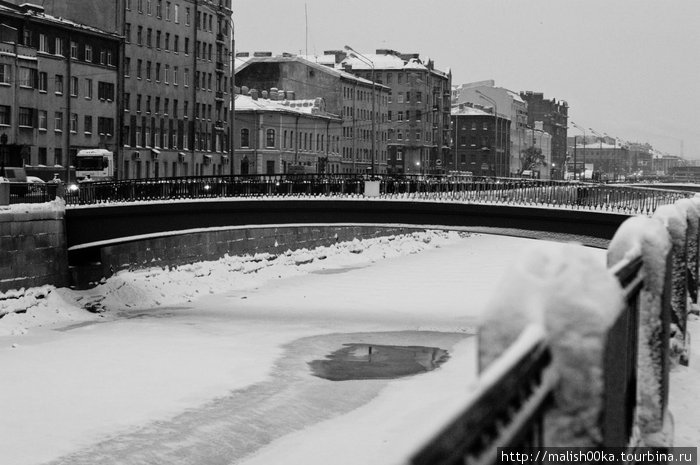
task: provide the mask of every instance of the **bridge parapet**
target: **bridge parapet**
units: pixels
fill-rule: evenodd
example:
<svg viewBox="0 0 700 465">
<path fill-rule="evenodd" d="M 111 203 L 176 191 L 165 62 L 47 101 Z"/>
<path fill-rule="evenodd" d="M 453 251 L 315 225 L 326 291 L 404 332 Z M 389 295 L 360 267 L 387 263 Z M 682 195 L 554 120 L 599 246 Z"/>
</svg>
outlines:
<svg viewBox="0 0 700 465">
<path fill-rule="evenodd" d="M 277 198 L 294 197 L 298 198 L 319 197 L 354 198 L 371 196 L 387 200 L 407 199 L 469 203 L 491 203 L 513 205 L 540 206 L 651 215 L 658 207 L 694 195 L 688 192 L 604 184 L 508 178 L 475 178 L 461 179 L 413 177 L 375 177 L 373 182 L 357 176 L 331 175 L 251 175 L 241 176 L 184 177 L 180 178 L 123 180 L 125 181 L 82 183 L 79 189 L 67 192 L 68 205 L 82 205 L 144 201 L 223 198 Z M 379 190 L 375 192 L 377 181 Z"/>
</svg>

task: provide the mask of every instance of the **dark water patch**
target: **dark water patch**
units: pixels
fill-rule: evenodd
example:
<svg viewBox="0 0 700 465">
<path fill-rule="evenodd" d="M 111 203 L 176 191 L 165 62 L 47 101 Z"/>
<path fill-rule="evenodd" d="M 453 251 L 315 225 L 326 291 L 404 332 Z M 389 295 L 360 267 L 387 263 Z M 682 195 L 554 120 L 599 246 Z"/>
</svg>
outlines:
<svg viewBox="0 0 700 465">
<path fill-rule="evenodd" d="M 315 376 L 333 381 L 376 379 L 391 379 L 413 375 L 419 373 L 430 371 L 438 367 L 449 359 L 449 355 L 446 350 L 434 347 L 415 346 L 384 345 L 360 343 L 350 343 L 329 355 L 323 360 L 315 360 L 309 363 L 310 368 Z"/>
</svg>

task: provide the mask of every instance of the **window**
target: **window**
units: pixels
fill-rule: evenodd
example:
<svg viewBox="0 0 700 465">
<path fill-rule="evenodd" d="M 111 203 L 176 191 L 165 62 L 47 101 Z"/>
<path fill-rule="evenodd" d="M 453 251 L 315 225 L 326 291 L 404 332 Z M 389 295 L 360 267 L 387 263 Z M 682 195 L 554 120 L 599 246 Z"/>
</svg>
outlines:
<svg viewBox="0 0 700 465">
<path fill-rule="evenodd" d="M 397 133 L 397 140 L 403 140 L 403 132 L 400 130 L 398 130 Z"/>
<path fill-rule="evenodd" d="M 178 66 L 174 66 L 173 71 L 173 83 L 174 85 L 178 85 L 178 74 L 179 68 Z"/>
<path fill-rule="evenodd" d="M 60 148 L 55 148 L 54 151 L 54 164 L 59 166 L 62 164 L 63 160 L 62 153 L 62 149 Z"/>
<path fill-rule="evenodd" d="M 156 43 L 155 45 L 157 49 L 161 49 L 161 38 L 162 34 L 160 30 L 157 30 L 156 33 Z"/>
<path fill-rule="evenodd" d="M 29 88 L 35 88 L 37 80 L 37 71 L 35 68 L 21 67 L 19 69 L 19 83 L 20 87 Z"/>
<path fill-rule="evenodd" d="M 75 76 L 71 76 L 71 96 L 76 97 L 79 95 L 79 78 Z"/>
<path fill-rule="evenodd" d="M 130 68 L 131 62 L 131 58 L 129 57 L 125 57 L 124 60 L 124 77 L 130 77 L 130 72 L 131 72 Z"/>
<path fill-rule="evenodd" d="M 416 99 L 417 103 L 422 103 L 422 92 L 416 92 Z"/>
<path fill-rule="evenodd" d="M 105 65 L 106 63 L 106 51 L 105 49 L 101 49 L 100 52 L 100 64 Z"/>
<path fill-rule="evenodd" d="M 76 113 L 71 113 L 70 122 L 70 129 L 71 133 L 77 133 L 78 127 L 78 114 Z"/>
<path fill-rule="evenodd" d="M 164 114 L 167 116 L 169 112 L 169 100 L 170 99 L 166 98 L 164 100 Z"/>
<path fill-rule="evenodd" d="M 0 105 L 0 125 L 10 125 L 11 121 L 11 107 L 6 105 Z"/>
<path fill-rule="evenodd" d="M 38 51 L 46 53 L 49 53 L 48 36 L 45 34 L 39 34 L 39 49 Z"/>
<path fill-rule="evenodd" d="M 422 135 L 421 131 L 416 131 L 415 133 L 415 137 L 416 141 L 420 141 L 421 139 L 421 133 Z"/>
<path fill-rule="evenodd" d="M 146 113 L 149 114 L 151 113 L 151 97 L 150 95 L 146 97 Z"/>
<path fill-rule="evenodd" d="M 186 15 L 185 22 L 188 27 L 190 24 L 191 11 L 190 7 L 186 7 Z"/>
<path fill-rule="evenodd" d="M 169 21 L 171 20 L 171 3 L 172 2 L 168 1 L 166 3 L 166 20 Z"/>
<path fill-rule="evenodd" d="M 185 68 L 184 73 L 184 83 L 185 87 L 189 87 L 189 69 L 187 68 Z"/>
<path fill-rule="evenodd" d="M 78 43 L 73 41 L 71 41 L 70 54 L 71 58 L 74 59 L 78 59 Z"/>
<path fill-rule="evenodd" d="M 33 33 L 34 32 L 29 29 L 25 28 L 23 31 L 23 39 L 22 44 L 26 46 L 32 46 L 33 40 Z"/>
<path fill-rule="evenodd" d="M 128 43 L 132 42 L 131 41 L 131 24 L 129 23 L 125 23 L 124 32 L 125 30 L 125 41 Z"/>
<path fill-rule="evenodd" d="M 155 0 L 157 1 L 156 6 L 156 15 L 158 19 L 162 18 L 162 0 Z"/>
<path fill-rule="evenodd" d="M 91 115 L 85 115 L 84 118 L 84 131 L 85 135 L 90 136 L 92 133 L 93 126 L 92 117 Z"/>
<path fill-rule="evenodd" d="M 165 36 L 164 47 L 165 51 L 169 51 L 170 49 L 170 33 L 166 33 Z"/>
<path fill-rule="evenodd" d="M 404 97 L 402 92 L 399 92 L 397 95 L 397 103 L 404 103 Z"/>
<path fill-rule="evenodd" d="M 93 59 L 92 54 L 92 46 L 90 45 L 85 45 L 84 58 L 85 61 L 88 62 L 92 62 Z"/>
<path fill-rule="evenodd" d="M 174 37 L 173 47 L 173 51 L 174 53 L 178 53 L 179 51 L 179 35 L 176 34 Z"/>
<path fill-rule="evenodd" d="M 180 5 L 176 4 L 174 6 L 174 21 L 175 23 L 179 23 L 179 6 Z"/>
<path fill-rule="evenodd" d="M 11 82 L 11 65 L 7 64 L 0 63 L 0 84 L 5 84 L 9 85 Z"/>
<path fill-rule="evenodd" d="M 58 94 L 62 94 L 63 92 L 63 77 L 64 76 L 56 74 L 58 75 L 55 75 L 55 85 L 54 83 L 55 89 L 55 93 Z"/>
<path fill-rule="evenodd" d="M 148 28 L 147 30 L 146 39 L 146 43 L 147 47 L 152 48 L 152 28 Z"/>
<path fill-rule="evenodd" d="M 137 10 L 139 13 L 143 13 L 143 0 L 137 0 Z"/>
<path fill-rule="evenodd" d="M 241 147 L 249 147 L 250 140 L 249 139 L 249 129 L 245 128 L 241 129 Z"/>
<path fill-rule="evenodd" d="M 115 87 L 113 83 L 105 82 L 98 81 L 98 98 L 101 100 L 113 101 L 114 97 Z"/>
<path fill-rule="evenodd" d="M 187 56 L 189 53 L 189 45 L 190 41 L 189 37 L 185 37 L 184 48 L 184 52 Z"/>
<path fill-rule="evenodd" d="M 55 131 L 59 132 L 63 130 L 63 113 L 61 112 L 55 112 Z"/>
<path fill-rule="evenodd" d="M 139 25 L 137 29 L 137 45 L 143 45 L 143 26 Z"/>
<path fill-rule="evenodd" d="M 48 76 L 46 72 L 41 72 L 39 73 L 38 84 L 38 88 L 40 92 L 47 92 L 47 90 Z"/>
<path fill-rule="evenodd" d="M 46 165 L 47 163 L 47 148 L 45 147 L 39 147 L 38 150 L 38 164 L 41 165 Z"/>
<path fill-rule="evenodd" d="M 136 110 L 137 112 L 141 112 L 141 108 L 142 96 L 141 94 L 137 94 L 136 103 Z"/>
<path fill-rule="evenodd" d="M 147 15 L 152 15 L 152 0 L 146 0 L 146 11 Z"/>
<path fill-rule="evenodd" d="M 146 62 L 146 69 L 145 67 L 146 73 L 146 78 L 149 82 L 151 79 L 151 73 L 152 63 L 150 60 Z"/>
<path fill-rule="evenodd" d="M 403 111 L 398 111 L 397 114 L 398 114 L 397 119 L 397 121 L 403 121 Z"/>
<path fill-rule="evenodd" d="M 124 94 L 124 110 L 126 111 L 130 111 L 130 93 L 126 92 Z"/>
<path fill-rule="evenodd" d="M 155 99 L 155 113 L 158 114 L 160 113 L 160 108 L 161 98 L 158 96 L 156 96 Z"/>
<path fill-rule="evenodd" d="M 421 110 L 416 110 L 416 120 L 420 122 L 422 117 L 422 113 Z"/>
<path fill-rule="evenodd" d="M 85 98 L 88 99 L 92 99 L 93 95 L 93 80 L 90 78 L 86 78 L 85 81 Z"/>
<path fill-rule="evenodd" d="M 137 62 L 137 68 L 136 73 L 137 79 L 141 79 L 142 77 L 142 67 L 143 63 L 141 59 L 138 59 Z"/>
<path fill-rule="evenodd" d="M 111 50 L 107 50 L 107 65 L 109 66 L 113 66 L 113 55 Z"/>
<path fill-rule="evenodd" d="M 167 64 L 165 65 L 164 80 L 165 84 L 169 84 L 170 66 L 171 65 Z"/>
<path fill-rule="evenodd" d="M 160 63 L 156 63 L 155 70 L 155 78 L 156 82 L 160 82 L 161 72 L 160 74 L 161 69 L 161 65 Z"/>
<path fill-rule="evenodd" d="M 111 136 L 113 134 L 114 118 L 98 117 L 98 133 L 101 135 Z"/>
<path fill-rule="evenodd" d="M 41 130 L 47 130 L 48 125 L 47 121 L 48 119 L 48 115 L 47 111 L 41 110 L 43 111 L 39 111 L 39 123 L 38 128 Z"/>
<path fill-rule="evenodd" d="M 396 153 L 396 160 L 398 161 L 402 161 L 403 157 L 403 149 L 401 148 L 397 148 Z"/>
<path fill-rule="evenodd" d="M 55 55 L 58 55 L 63 56 L 63 39 L 60 37 L 56 37 L 55 40 Z"/>
</svg>

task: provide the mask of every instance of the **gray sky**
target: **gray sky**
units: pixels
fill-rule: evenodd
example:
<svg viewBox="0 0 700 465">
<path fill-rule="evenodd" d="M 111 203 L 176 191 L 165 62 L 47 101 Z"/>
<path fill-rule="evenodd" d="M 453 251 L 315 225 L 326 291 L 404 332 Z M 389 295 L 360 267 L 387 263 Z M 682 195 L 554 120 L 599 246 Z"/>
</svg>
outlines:
<svg viewBox="0 0 700 465">
<path fill-rule="evenodd" d="M 452 68 L 453 85 L 492 78 L 499 85 L 516 91 L 532 90 L 569 103 L 571 120 L 583 127 L 631 141 L 649 142 L 659 150 L 678 155 L 683 141 L 685 158 L 700 160 L 700 0 L 551 0 L 547 1 L 531 0 L 234 0 L 236 51 L 306 52 L 305 5 L 308 13 L 308 53 L 322 55 L 324 50 L 341 49 L 346 44 L 361 52 L 371 52 L 378 48 L 388 48 L 404 52 L 416 52 L 433 59 L 438 69 Z M 571 127 L 569 135 L 582 134 Z"/>
</svg>

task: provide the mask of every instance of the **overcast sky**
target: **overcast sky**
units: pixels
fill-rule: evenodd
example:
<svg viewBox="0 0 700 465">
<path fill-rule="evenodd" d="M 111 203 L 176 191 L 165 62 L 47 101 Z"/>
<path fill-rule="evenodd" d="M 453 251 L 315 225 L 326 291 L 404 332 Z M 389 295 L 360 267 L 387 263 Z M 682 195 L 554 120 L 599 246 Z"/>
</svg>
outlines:
<svg viewBox="0 0 700 465">
<path fill-rule="evenodd" d="M 341 49 L 347 44 L 360 52 L 372 52 L 378 48 L 388 48 L 403 52 L 417 52 L 434 60 L 438 69 L 452 68 L 453 85 L 492 78 L 498 85 L 515 91 L 528 90 L 543 92 L 545 97 L 568 101 L 570 118 L 580 126 L 632 141 L 648 142 L 664 152 L 679 155 L 683 144 L 685 158 L 700 158 L 700 0 L 555 0 L 545 1 L 523 0 L 234 0 L 236 51 L 307 52 L 305 5 L 308 18 L 308 53 L 322 55 L 324 50 Z M 582 134 L 571 126 L 569 135 Z"/>
</svg>

